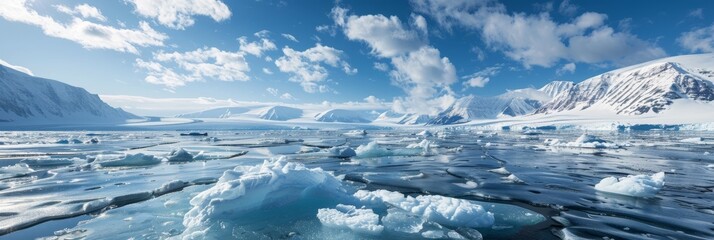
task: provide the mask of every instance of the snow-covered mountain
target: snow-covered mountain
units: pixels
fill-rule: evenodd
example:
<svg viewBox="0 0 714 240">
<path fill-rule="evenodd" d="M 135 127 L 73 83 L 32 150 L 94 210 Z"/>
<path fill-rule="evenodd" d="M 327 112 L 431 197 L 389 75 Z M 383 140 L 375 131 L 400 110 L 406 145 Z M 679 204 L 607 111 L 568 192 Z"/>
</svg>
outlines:
<svg viewBox="0 0 714 240">
<path fill-rule="evenodd" d="M 467 96 L 459 99 L 428 122 L 428 124 L 439 125 L 459 123 L 465 122 L 476 119 L 492 119 L 500 117 L 509 117 L 523 115 L 532 113 L 551 99 L 548 93 L 540 90 L 527 88 L 509 91 L 503 94 L 493 97 Z"/>
<path fill-rule="evenodd" d="M 258 116 L 259 118 L 268 120 L 285 121 L 302 117 L 303 111 L 300 109 L 290 107 L 282 106 L 271 106 L 273 107 L 268 107 L 261 110 Z"/>
<path fill-rule="evenodd" d="M 575 84 L 573 82 L 569 81 L 552 81 L 544 86 L 538 90 L 545 93 L 552 98 L 563 92 L 569 91 Z"/>
<path fill-rule="evenodd" d="M 72 86 L 58 81 L 36 77 L 27 74 L 2 65 L 0 65 L 0 122 L 11 122 L 15 124 L 69 123 L 108 123 L 123 122 L 129 119 L 140 118 L 117 108 L 114 108 L 105 103 L 96 95 L 88 92 L 82 88 Z"/>
<path fill-rule="evenodd" d="M 612 111 L 618 114 L 633 115 L 648 113 L 658 113 L 667 109 L 676 99 L 684 99 L 707 102 L 714 100 L 714 86 L 711 82 L 714 78 L 714 54 L 699 54 L 697 55 L 686 55 L 666 58 L 652 61 L 612 71 L 593 77 L 573 86 L 536 111 L 536 113 L 550 113 L 566 111 L 577 111 L 595 107 Z"/>
<path fill-rule="evenodd" d="M 356 111 L 341 109 L 330 109 L 317 114 L 314 118 L 316 121 L 323 122 L 333 122 L 356 123 L 368 123 L 373 121 L 368 119 L 368 116 L 366 116 L 360 112 Z"/>
<path fill-rule="evenodd" d="M 251 109 L 243 107 L 220 107 L 222 108 L 217 108 L 196 112 L 176 115 L 175 117 L 182 118 L 227 118 L 234 117 L 247 112 Z"/>
</svg>

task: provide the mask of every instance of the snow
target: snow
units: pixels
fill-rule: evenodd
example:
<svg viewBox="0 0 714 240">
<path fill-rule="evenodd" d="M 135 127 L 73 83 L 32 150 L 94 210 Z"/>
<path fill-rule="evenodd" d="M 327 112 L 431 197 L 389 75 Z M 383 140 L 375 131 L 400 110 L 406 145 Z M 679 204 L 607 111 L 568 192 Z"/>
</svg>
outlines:
<svg viewBox="0 0 714 240">
<path fill-rule="evenodd" d="M 318 210 L 317 217 L 322 224 L 329 227 L 345 228 L 353 231 L 372 234 L 377 234 L 382 232 L 385 227 L 379 224 L 379 215 L 375 214 L 371 209 L 358 209 L 351 205 L 338 204 L 334 209 L 324 208 Z"/>
<path fill-rule="evenodd" d="M 333 147 L 327 150 L 329 154 L 334 157 L 347 158 L 357 156 L 357 154 L 355 150 L 347 146 L 336 146 L 338 147 Z"/>
<path fill-rule="evenodd" d="M 486 211 L 481 205 L 473 203 L 467 200 L 459 199 L 436 195 L 421 195 L 416 197 L 406 196 L 397 192 L 390 192 L 385 190 L 371 191 L 360 190 L 353 195 L 366 204 L 374 204 L 380 201 L 391 205 L 429 221 L 435 222 L 443 225 L 455 227 L 490 227 L 495 221 L 493 213 Z"/>
<path fill-rule="evenodd" d="M 647 198 L 652 197 L 661 190 L 665 183 L 665 172 L 659 172 L 652 175 L 629 175 L 625 177 L 617 178 L 612 176 L 602 179 L 599 183 L 595 185 L 595 189 L 599 191 L 635 197 L 640 197 Z"/>
<path fill-rule="evenodd" d="M 422 140 L 422 142 L 410 144 L 405 148 L 389 149 L 381 147 L 377 141 L 372 141 L 364 145 L 358 146 L 355 150 L 357 158 L 373 158 L 395 156 L 408 156 L 425 155 L 432 154 L 431 144 L 433 144 L 428 140 Z"/>
<path fill-rule="evenodd" d="M 167 159 L 170 162 L 189 162 L 194 160 L 194 155 L 193 155 L 184 149 L 182 148 L 178 148 L 180 149 L 174 149 L 169 155 Z"/>
<path fill-rule="evenodd" d="M 390 230 L 405 233 L 419 233 L 423 228 L 423 224 L 427 222 L 422 218 L 418 216 L 413 215 L 403 210 L 395 208 L 389 208 L 387 215 L 382 218 L 382 223 L 384 227 Z"/>
<path fill-rule="evenodd" d="M 430 131 L 426 130 L 424 130 L 416 134 L 419 136 L 426 137 L 432 137 L 433 135 Z"/>
<path fill-rule="evenodd" d="M 261 110 L 258 115 L 259 118 L 267 120 L 285 121 L 302 117 L 303 113 L 303 110 L 296 108 L 289 107 L 283 106 L 272 106 Z"/>
<path fill-rule="evenodd" d="M 57 124 L 61 123 L 72 124 L 81 123 L 85 124 L 90 123 L 122 123 L 129 119 L 139 118 L 120 109 L 113 108 L 101 100 L 97 95 L 89 93 L 85 89 L 74 87 L 58 81 L 36 77 L 15 70 L 0 64 L 0 85 L 4 86 L 0 90 L 0 110 L 0 126 L 14 126 L 38 124 Z"/>
<path fill-rule="evenodd" d="M 344 135 L 351 136 L 363 136 L 367 135 L 367 131 L 365 130 L 351 130 L 351 131 L 344 133 Z"/>
<path fill-rule="evenodd" d="M 354 123 L 368 123 L 372 121 L 366 119 L 364 115 L 359 113 L 355 111 L 342 109 L 330 109 L 315 115 L 314 120 L 321 122 L 331 122 Z"/>
<path fill-rule="evenodd" d="M 65 166 L 74 164 L 75 162 L 81 160 L 78 158 L 69 159 L 65 158 L 38 158 L 34 159 L 24 159 L 19 162 L 29 165 L 31 167 L 48 167 Z"/>
<path fill-rule="evenodd" d="M 223 107 L 217 108 L 191 113 L 181 114 L 174 116 L 180 118 L 230 118 L 242 113 L 249 111 L 249 109 L 244 107 Z"/>
<path fill-rule="evenodd" d="M 23 163 L 19 163 L 17 164 L 8 166 L 0 167 L 0 179 L 12 178 L 14 177 L 26 175 L 35 171 L 27 164 Z"/>
<path fill-rule="evenodd" d="M 162 159 L 151 155 L 146 155 L 142 153 L 135 154 L 127 154 L 123 157 L 118 159 L 105 159 L 108 158 L 102 155 L 98 156 L 94 163 L 98 164 L 102 167 L 111 167 L 134 166 L 144 166 L 153 165 L 161 163 Z"/>
</svg>

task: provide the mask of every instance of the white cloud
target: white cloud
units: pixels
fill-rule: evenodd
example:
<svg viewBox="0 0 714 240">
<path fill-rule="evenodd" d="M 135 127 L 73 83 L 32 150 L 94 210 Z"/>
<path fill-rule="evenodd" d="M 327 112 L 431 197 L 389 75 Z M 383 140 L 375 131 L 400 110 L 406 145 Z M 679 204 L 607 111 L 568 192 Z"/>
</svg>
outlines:
<svg viewBox="0 0 714 240">
<path fill-rule="evenodd" d="M 279 90 L 274 88 L 267 88 L 266 91 L 268 91 L 271 95 L 276 96 L 279 94 Z"/>
<path fill-rule="evenodd" d="M 376 97 L 372 95 L 371 95 L 367 97 L 366 97 L 363 99 L 365 102 L 373 104 L 385 102 L 383 100 Z"/>
<path fill-rule="evenodd" d="M 202 80 L 205 78 L 211 78 L 226 81 L 246 81 L 250 79 L 246 73 L 251 71 L 244 57 L 245 53 L 240 51 L 234 52 L 225 51 L 215 48 L 200 48 L 193 51 L 180 53 L 181 52 L 159 52 L 154 54 L 154 61 L 144 61 L 140 59 L 136 59 L 136 66 L 147 71 L 149 75 L 144 79 L 151 84 L 163 85 L 170 89 L 185 85 L 187 83 Z M 178 73 L 172 69 L 165 67 L 162 63 L 177 65 L 182 71 L 182 73 Z"/>
<path fill-rule="evenodd" d="M 557 76 L 558 75 L 561 75 L 567 73 L 574 73 L 576 69 L 576 64 L 574 63 L 569 63 L 564 65 L 556 71 Z"/>
<path fill-rule="evenodd" d="M 710 25 L 712 26 L 705 27 L 682 33 L 680 37 L 676 40 L 682 47 L 691 52 L 714 52 L 714 24 Z"/>
<path fill-rule="evenodd" d="M 287 46 L 283 48 L 283 56 L 275 60 L 275 64 L 281 72 L 293 74 L 289 80 L 300 83 L 304 91 L 311 93 L 318 92 L 324 92 L 329 91 L 329 87 L 318 84 L 328 78 L 328 70 L 322 65 L 325 64 L 334 67 L 342 67 L 346 73 L 356 72 L 356 69 L 352 69 L 349 64 L 341 59 L 342 51 L 328 46 L 324 46 L 320 44 L 316 44 L 316 46 L 302 51 L 297 51 Z"/>
<path fill-rule="evenodd" d="M 508 14 L 503 4 L 490 2 L 423 0 L 412 1 L 416 11 L 424 13 L 432 17 L 443 27 L 449 29 L 453 26 L 457 25 L 476 30 L 480 33 L 485 43 L 492 49 L 503 52 L 507 57 L 520 62 L 527 68 L 533 65 L 547 67 L 552 67 L 561 61 L 580 62 L 595 64 L 606 63 L 612 63 L 616 65 L 626 65 L 661 57 L 666 55 L 663 49 L 652 43 L 642 40 L 628 32 L 618 32 L 604 23 L 608 16 L 603 14 L 588 12 L 582 14 L 569 22 L 561 23 L 555 22 L 547 12 L 531 15 L 523 13 Z M 563 2 L 560 6 L 570 6 L 568 2 Z"/>
<path fill-rule="evenodd" d="M 289 93 L 285 93 L 281 95 L 280 98 L 280 99 L 289 100 L 295 100 L 294 96 Z"/>
<path fill-rule="evenodd" d="M 264 30 L 259 31 L 253 34 L 255 36 L 259 38 L 267 38 L 270 32 L 270 31 L 264 29 Z"/>
<path fill-rule="evenodd" d="M 453 98 L 450 85 L 457 80 L 455 68 L 448 58 L 440 56 L 440 51 L 428 44 L 428 31 L 426 21 L 423 16 L 412 14 L 409 24 L 404 24 L 397 16 L 371 15 L 348 15 L 348 10 L 340 7 L 335 7 L 332 11 L 332 17 L 336 26 L 340 27 L 349 40 L 365 42 L 371 49 L 371 53 L 378 57 L 390 59 L 394 68 L 389 72 L 394 84 L 400 87 L 409 95 L 405 98 L 396 98 L 394 110 L 421 113 L 432 114 L 441 109 L 435 105 L 437 95 L 448 95 Z M 375 63 L 374 68 L 383 71 L 389 71 L 387 65 L 383 63 Z"/>
<path fill-rule="evenodd" d="M 35 76 L 34 75 L 32 72 L 32 71 L 25 67 L 21 66 L 13 65 L 1 59 L 0 60 L 0 65 L 2 65 L 4 66 L 29 75 L 31 76 Z"/>
<path fill-rule="evenodd" d="M 463 77 L 461 77 L 467 81 L 462 82 L 462 85 L 465 87 L 464 90 L 471 87 L 478 87 L 480 88 L 485 86 L 490 81 L 490 77 L 495 75 L 500 72 L 501 67 L 497 66 L 491 66 L 493 67 L 488 67 L 481 70 L 475 73 Z"/>
<path fill-rule="evenodd" d="M 578 6 L 575 5 L 570 3 L 569 0 L 563 0 L 560 4 L 558 9 L 560 13 L 568 16 L 572 16 L 576 14 L 578 10 Z"/>
<path fill-rule="evenodd" d="M 108 49 L 123 52 L 138 53 L 137 47 L 156 46 L 164 46 L 163 42 L 168 38 L 165 34 L 156 31 L 150 27 L 148 23 L 140 21 L 138 29 L 118 29 L 110 26 L 94 23 L 74 16 L 70 23 L 60 23 L 51 17 L 42 15 L 31 9 L 26 0 L 4 0 L 0 2 L 0 16 L 9 21 L 19 22 L 40 27 L 46 35 L 53 37 L 65 39 L 81 44 L 84 48 L 91 49 Z"/>
<path fill-rule="evenodd" d="M 380 71 L 386 72 L 389 71 L 389 67 L 388 64 L 380 62 L 375 62 L 374 64 L 374 68 Z"/>
<path fill-rule="evenodd" d="M 321 32 L 327 33 L 332 36 L 334 36 L 336 33 L 335 27 L 334 26 L 326 25 L 320 25 L 315 28 L 316 31 Z"/>
<path fill-rule="evenodd" d="M 270 69 L 266 68 L 262 68 L 263 73 L 270 75 L 274 74 L 273 73 Z"/>
<path fill-rule="evenodd" d="M 284 36 L 283 37 L 294 42 L 299 42 L 293 35 L 284 33 L 280 35 Z"/>
<path fill-rule="evenodd" d="M 72 15 L 79 15 L 86 19 L 87 18 L 93 18 L 100 21 L 107 21 L 106 17 L 102 14 L 100 10 L 90 5 L 86 4 L 81 4 L 72 8 L 62 5 L 56 5 L 57 10 L 64 13 Z"/>
<path fill-rule="evenodd" d="M 261 57 L 263 52 L 277 49 L 275 44 L 271 41 L 269 39 L 265 38 L 260 39 L 260 42 L 248 42 L 246 37 L 240 37 L 238 39 L 240 47 L 238 48 L 242 51 L 248 53 L 257 57 Z"/>
<path fill-rule="evenodd" d="M 485 86 L 490 80 L 490 77 L 476 76 L 472 78 L 471 78 L 464 82 L 464 85 L 470 87 L 477 87 L 481 88 Z"/>
<path fill-rule="evenodd" d="M 393 57 L 417 50 L 428 42 L 427 41 L 422 31 L 418 30 L 408 30 L 396 16 L 387 17 L 383 15 L 368 15 L 358 16 L 354 15 L 346 16 L 347 10 L 342 8 L 337 7 L 332 10 L 333 19 L 338 26 L 342 27 L 345 35 L 351 40 L 356 40 L 366 42 L 372 49 L 372 53 L 382 57 Z M 424 23 L 414 23 L 414 25 L 424 24 L 421 27 L 426 27 Z M 415 16 L 413 19 L 424 19 Z M 417 25 L 416 29 L 422 29 Z"/>
<path fill-rule="evenodd" d="M 198 15 L 209 16 L 215 21 L 219 22 L 227 19 L 231 16 L 231 12 L 227 6 L 220 0 L 124 0 L 133 4 L 137 13 L 142 16 L 156 19 L 162 25 L 175 29 L 183 29 L 194 24 L 193 16 Z"/>
</svg>

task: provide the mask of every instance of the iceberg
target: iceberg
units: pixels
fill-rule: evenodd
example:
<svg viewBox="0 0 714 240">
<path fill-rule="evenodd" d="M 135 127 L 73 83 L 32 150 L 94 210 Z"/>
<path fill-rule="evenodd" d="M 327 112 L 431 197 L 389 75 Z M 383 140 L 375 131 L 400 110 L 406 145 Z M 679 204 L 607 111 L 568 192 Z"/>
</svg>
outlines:
<svg viewBox="0 0 714 240">
<path fill-rule="evenodd" d="M 167 159 L 170 162 L 187 162 L 194 161 L 194 155 L 193 155 L 184 149 L 183 148 L 179 148 L 172 151 L 169 155 Z M 197 154 L 201 156 L 201 153 Z"/>
<path fill-rule="evenodd" d="M 638 197 L 647 198 L 652 197 L 661 190 L 664 185 L 665 173 L 663 172 L 659 172 L 650 176 L 648 175 L 629 175 L 625 177 L 617 178 L 612 176 L 602 179 L 599 183 L 595 185 L 595 189 L 599 191 L 634 197 Z"/>
</svg>

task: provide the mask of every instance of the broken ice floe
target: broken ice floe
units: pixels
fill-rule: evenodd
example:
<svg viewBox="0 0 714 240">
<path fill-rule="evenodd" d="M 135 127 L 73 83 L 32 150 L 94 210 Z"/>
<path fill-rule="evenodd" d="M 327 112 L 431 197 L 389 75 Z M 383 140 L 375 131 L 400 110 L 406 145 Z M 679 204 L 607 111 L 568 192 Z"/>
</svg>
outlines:
<svg viewBox="0 0 714 240">
<path fill-rule="evenodd" d="M 595 185 L 595 189 L 599 191 L 635 197 L 652 197 L 661 190 L 664 185 L 665 173 L 663 172 L 659 172 L 652 175 L 629 175 L 625 177 L 617 178 L 612 176 L 602 179 L 599 183 Z"/>
</svg>

